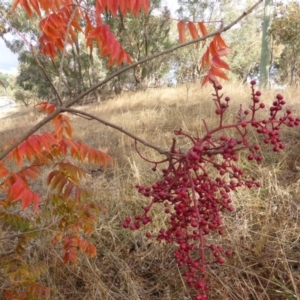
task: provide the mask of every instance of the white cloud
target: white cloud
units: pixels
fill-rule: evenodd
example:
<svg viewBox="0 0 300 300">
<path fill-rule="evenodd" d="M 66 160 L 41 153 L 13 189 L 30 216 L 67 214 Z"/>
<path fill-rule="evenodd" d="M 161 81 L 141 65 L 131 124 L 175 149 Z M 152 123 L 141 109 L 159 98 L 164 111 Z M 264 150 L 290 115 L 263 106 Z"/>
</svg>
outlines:
<svg viewBox="0 0 300 300">
<path fill-rule="evenodd" d="M 18 55 L 11 52 L 6 46 L 3 40 L 1 38 L 0 41 L 0 72 L 3 73 L 12 74 L 16 74 L 18 70 L 17 71 L 18 63 Z"/>
</svg>

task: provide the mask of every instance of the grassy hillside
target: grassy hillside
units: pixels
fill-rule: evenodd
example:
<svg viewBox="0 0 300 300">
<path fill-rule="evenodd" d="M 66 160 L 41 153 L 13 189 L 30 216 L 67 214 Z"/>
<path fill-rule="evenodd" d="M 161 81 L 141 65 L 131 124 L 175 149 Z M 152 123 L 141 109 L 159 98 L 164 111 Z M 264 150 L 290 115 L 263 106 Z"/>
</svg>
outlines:
<svg viewBox="0 0 300 300">
<path fill-rule="evenodd" d="M 151 172 L 152 165 L 142 160 L 135 150 L 134 141 L 117 131 L 96 122 L 72 116 L 73 123 L 77 137 L 93 146 L 108 152 L 115 160 L 114 168 L 96 169 L 86 166 L 87 174 L 84 183 L 93 189 L 95 198 L 106 208 L 100 216 L 96 232 L 92 237 L 98 251 L 97 259 L 83 259 L 76 265 L 63 266 L 60 252 L 49 242 L 54 233 L 46 230 L 40 233 L 39 243 L 30 244 L 30 260 L 41 259 L 48 264 L 49 269 L 42 282 L 53 290 L 51 299 L 126 300 L 185 300 L 192 299 L 193 292 L 186 286 L 173 257 L 173 247 L 144 237 L 147 230 L 156 232 L 163 226 L 165 219 L 162 207 L 156 206 L 153 224 L 134 232 L 121 228 L 124 218 L 138 213 L 148 200 L 139 195 L 134 187 L 137 183 L 150 184 L 160 176 L 159 172 Z M 232 195 L 235 211 L 224 215 L 225 232 L 222 238 L 214 241 L 233 251 L 233 256 L 222 266 L 209 266 L 210 299 L 217 300 L 273 300 L 300 299 L 300 132 L 299 127 L 285 130 L 284 138 L 286 143 L 285 151 L 277 154 L 264 147 L 262 153 L 264 160 L 261 165 L 251 164 L 240 154 L 240 163 L 249 176 L 260 179 L 262 187 L 258 189 L 240 189 L 237 193 Z M 115 124 L 164 149 L 169 149 L 172 143 L 173 131 L 180 128 L 200 136 L 204 133 L 202 120 L 205 119 L 209 125 L 215 124 L 214 104 L 211 99 L 212 87 L 200 89 L 198 85 L 184 85 L 177 88 L 155 89 L 133 94 L 127 93 L 107 102 L 79 107 Z M 0 147 L 13 137 L 22 133 L 41 118 L 32 108 L 28 108 L 1 119 L 0 136 Z M 250 87 L 237 84 L 231 86 L 226 84 L 222 92 L 232 98 L 226 121 L 234 120 L 240 104 L 246 107 L 250 104 Z M 0 226 L 0 258 L 14 246 L 14 239 L 7 239 L 11 233 L 9 228 Z M 294 108 L 296 116 L 300 116 L 299 94 L 297 90 L 284 90 L 284 94 L 289 107 Z M 150 160 L 158 160 L 163 158 L 152 149 L 140 146 L 139 151 Z M 263 91 L 262 99 L 268 105 L 272 104 L 277 91 Z M 0 277 L 0 300 L 5 299 L 1 293 L 8 284 L 7 279 Z M 47 197 L 46 183 L 42 181 L 36 184 L 40 192 Z M 182 148 L 188 146 L 188 142 L 181 138 L 179 142 Z M 41 226 L 47 226 L 42 219 Z"/>
</svg>

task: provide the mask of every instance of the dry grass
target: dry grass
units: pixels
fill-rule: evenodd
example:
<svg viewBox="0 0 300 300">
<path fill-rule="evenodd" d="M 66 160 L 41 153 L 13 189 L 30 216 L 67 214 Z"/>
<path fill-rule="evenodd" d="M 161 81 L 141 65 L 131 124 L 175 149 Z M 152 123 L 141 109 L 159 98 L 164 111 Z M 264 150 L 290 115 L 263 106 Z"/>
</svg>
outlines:
<svg viewBox="0 0 300 300">
<path fill-rule="evenodd" d="M 95 200 L 99 201 L 107 210 L 100 215 L 96 231 L 92 238 L 98 250 L 98 258 L 89 260 L 83 257 L 78 265 L 62 266 L 59 250 L 49 244 L 53 232 L 43 232 L 39 240 L 30 246 L 30 261 L 42 260 L 47 263 L 49 269 L 42 282 L 53 290 L 51 299 L 156 300 L 185 300 L 192 299 L 193 292 L 186 287 L 173 257 L 173 247 L 143 238 L 146 230 L 158 231 L 166 219 L 160 207 L 156 207 L 154 223 L 137 232 L 125 231 L 121 225 L 126 216 L 138 213 L 147 200 L 139 196 L 134 187 L 135 183 L 150 184 L 160 175 L 151 171 L 151 165 L 142 160 L 135 151 L 133 141 L 122 134 L 94 121 L 90 121 L 72 116 L 76 136 L 93 146 L 106 151 L 116 159 L 114 169 L 103 170 L 86 166 L 89 174 L 84 183 L 93 189 Z M 234 201 L 235 211 L 224 216 L 226 232 L 220 241 L 226 248 L 232 249 L 234 254 L 223 267 L 213 266 L 209 269 L 210 299 L 238 300 L 275 300 L 300 299 L 300 171 L 299 138 L 299 129 L 286 130 L 285 136 L 287 147 L 284 153 L 275 154 L 266 149 L 263 154 L 266 160 L 259 166 L 249 164 L 241 154 L 241 164 L 250 175 L 259 178 L 263 183 L 263 188 L 250 190 L 242 189 L 232 196 Z M 200 89 L 195 85 L 186 85 L 178 88 L 158 89 L 132 94 L 125 94 L 108 102 L 79 108 L 116 124 L 158 146 L 165 149 L 170 147 L 174 129 L 182 129 L 199 135 L 203 133 L 202 118 L 212 125 L 216 120 L 210 94 L 211 88 Z M 27 112 L 20 116 L 16 115 L 10 118 L 1 119 L 1 145 L 36 122 L 38 116 L 32 112 Z M 232 106 L 228 114 L 228 121 L 233 120 L 240 103 L 247 107 L 250 96 L 250 89 L 237 84 L 224 88 L 224 93 L 232 98 Z M 299 98 L 297 90 L 285 90 L 287 103 L 299 113 Z M 140 150 L 150 161 L 162 158 L 153 150 L 140 146 Z M 272 104 L 276 91 L 269 91 L 262 94 L 266 104 Z M 0 255 L 9 250 L 14 241 L 0 244 Z M 4 277 L 0 282 L 0 290 L 4 289 L 8 283 Z M 0 238 L 9 234 L 8 228 L 0 230 Z M 39 190 L 47 193 L 45 185 L 40 183 Z M 185 147 L 187 142 L 180 139 L 181 146 Z"/>
</svg>

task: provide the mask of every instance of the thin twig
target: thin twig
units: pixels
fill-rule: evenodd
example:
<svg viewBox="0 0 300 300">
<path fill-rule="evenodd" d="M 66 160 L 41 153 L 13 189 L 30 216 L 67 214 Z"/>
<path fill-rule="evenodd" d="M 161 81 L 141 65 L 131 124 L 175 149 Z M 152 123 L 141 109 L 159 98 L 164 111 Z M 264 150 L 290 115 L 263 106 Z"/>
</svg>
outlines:
<svg viewBox="0 0 300 300">
<path fill-rule="evenodd" d="M 115 129 L 121 132 L 144 145 L 155 150 L 161 154 L 166 155 L 170 152 L 165 150 L 164 150 L 146 141 L 135 135 L 123 128 L 119 126 L 104 120 L 96 116 L 86 112 L 79 110 L 71 108 L 66 108 L 62 107 L 61 110 L 63 112 L 67 112 L 82 116 L 88 117 L 101 123 L 105 125 Z"/>
<path fill-rule="evenodd" d="M 52 82 L 51 78 L 50 77 L 43 66 L 42 65 L 39 60 L 36 53 L 35 52 L 33 48 L 34 47 L 31 47 L 31 51 L 39 67 L 43 73 L 47 80 L 51 86 L 56 96 L 58 104 L 61 106 L 62 104 L 62 100 L 60 96 L 60 94 L 57 90 Z"/>
<path fill-rule="evenodd" d="M 29 231 L 19 233 L 14 235 L 10 235 L 6 237 L 0 238 L 0 241 L 4 240 L 11 239 L 22 236 L 23 235 L 39 232 L 43 231 L 51 227 L 58 222 L 57 221 L 56 219 L 55 221 L 50 224 L 47 226 L 42 228 Z"/>
<path fill-rule="evenodd" d="M 72 100 L 68 101 L 64 106 L 64 108 L 69 108 L 80 100 L 87 95 L 100 87 L 115 77 L 141 64 L 145 63 L 158 57 L 169 53 L 192 44 L 202 41 L 228 30 L 249 14 L 261 3 L 264 1 L 260 0 L 250 8 L 234 21 L 228 25 L 204 37 L 198 39 L 192 40 L 186 43 L 176 46 L 161 52 L 145 58 L 135 63 L 125 67 L 115 72 L 104 79 L 78 96 Z M 59 106 L 55 111 L 46 117 L 29 130 L 15 142 L 5 149 L 0 155 L 0 160 L 2 160 L 14 149 L 35 132 L 50 121 L 62 111 Z"/>
<path fill-rule="evenodd" d="M 61 86 L 62 76 L 63 68 L 63 64 L 65 57 L 66 51 L 66 47 L 68 39 L 69 32 L 71 27 L 71 24 L 75 16 L 75 15 L 77 8 L 76 6 L 73 10 L 67 25 L 67 29 L 64 42 L 64 46 L 62 56 L 60 63 L 59 74 L 58 91 L 58 93 L 61 97 Z M 62 105 L 62 102 L 60 102 L 60 105 Z"/>
</svg>

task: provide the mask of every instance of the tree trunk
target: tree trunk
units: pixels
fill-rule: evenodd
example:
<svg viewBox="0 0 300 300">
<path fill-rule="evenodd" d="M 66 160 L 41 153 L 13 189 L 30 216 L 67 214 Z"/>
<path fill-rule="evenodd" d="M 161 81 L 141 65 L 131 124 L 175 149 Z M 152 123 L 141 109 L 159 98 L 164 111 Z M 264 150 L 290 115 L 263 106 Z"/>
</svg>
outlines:
<svg viewBox="0 0 300 300">
<path fill-rule="evenodd" d="M 265 0 L 264 9 L 264 18 L 263 25 L 262 44 L 261 50 L 260 69 L 260 77 L 259 81 L 260 83 L 260 87 L 264 87 L 265 88 L 269 86 L 269 78 L 270 66 L 271 50 L 269 29 L 270 27 L 270 15 L 271 8 L 270 6 L 271 0 Z"/>
</svg>

